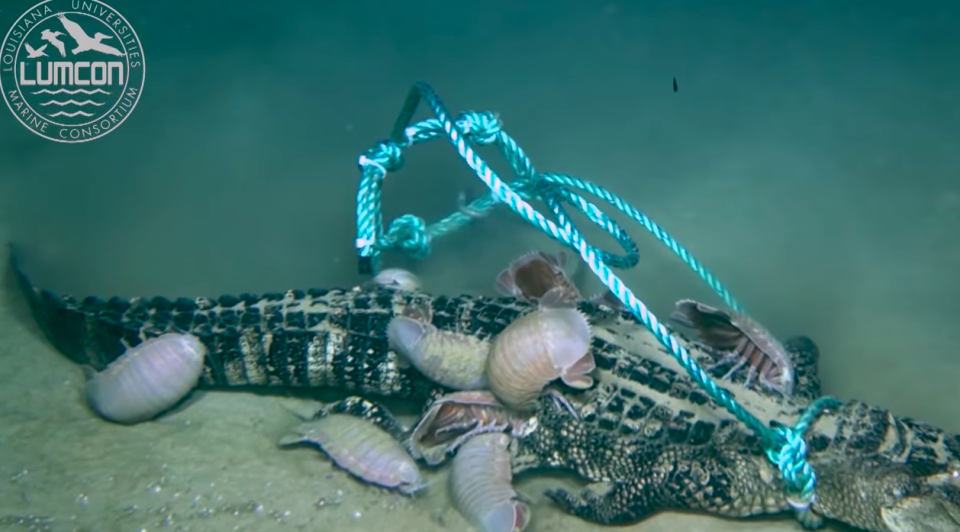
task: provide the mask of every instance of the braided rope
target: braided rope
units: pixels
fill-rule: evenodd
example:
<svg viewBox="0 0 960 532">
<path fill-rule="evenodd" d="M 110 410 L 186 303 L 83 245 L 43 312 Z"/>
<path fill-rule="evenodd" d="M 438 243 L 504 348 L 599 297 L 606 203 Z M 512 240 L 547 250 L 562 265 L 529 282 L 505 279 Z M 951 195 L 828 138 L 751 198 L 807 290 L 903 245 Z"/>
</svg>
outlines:
<svg viewBox="0 0 960 532">
<path fill-rule="evenodd" d="M 718 403 L 762 439 L 767 457 L 780 471 L 788 493 L 788 499 L 803 526 L 814 528 L 822 525 L 822 519 L 810 510 L 815 498 L 815 473 L 806 461 L 805 431 L 823 409 L 833 407 L 837 402 L 826 397 L 811 404 L 793 427 L 768 427 L 742 407 L 701 368 L 658 319 L 609 268 L 631 268 L 639 259 L 637 247 L 621 228 L 592 203 L 569 189 L 574 188 L 603 199 L 639 223 L 677 255 L 734 310 L 742 309 L 725 287 L 684 248 L 646 215 L 599 186 L 562 174 L 537 174 L 525 153 L 502 129 L 499 119 L 492 113 L 462 113 L 453 121 L 432 87 L 419 81 L 411 89 L 395 124 L 389 141 L 381 141 L 360 157 L 361 179 L 357 197 L 357 248 L 361 274 L 376 272 L 381 250 L 393 248 L 421 258 L 428 254 L 430 241 L 468 224 L 472 217 L 459 211 L 428 227 L 422 219 L 409 214 L 397 218 L 384 234 L 380 212 L 380 186 L 385 175 L 402 167 L 402 150 L 409 146 L 445 136 L 472 170 L 491 189 L 491 194 L 474 201 L 467 207 L 478 212 L 486 212 L 501 202 L 550 237 L 577 251 L 597 277 L 657 338 L 674 356 L 692 379 Z M 562 203 L 570 204 L 616 239 L 626 252 L 622 257 L 602 251 L 587 243 L 570 221 Z M 518 178 L 508 185 L 476 154 L 471 144 L 496 144 Z M 408 125 L 422 99 L 437 118 Z M 556 216 L 557 223 L 547 219 L 525 200 L 540 198 Z"/>
</svg>

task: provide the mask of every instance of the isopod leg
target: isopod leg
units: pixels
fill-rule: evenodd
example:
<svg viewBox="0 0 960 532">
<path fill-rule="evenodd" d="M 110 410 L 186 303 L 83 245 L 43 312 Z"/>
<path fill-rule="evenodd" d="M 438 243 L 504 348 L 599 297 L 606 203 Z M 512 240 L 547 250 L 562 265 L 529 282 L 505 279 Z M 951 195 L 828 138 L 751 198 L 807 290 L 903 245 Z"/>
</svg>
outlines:
<svg viewBox="0 0 960 532">
<path fill-rule="evenodd" d="M 567 398 L 559 390 L 549 387 L 544 390 L 544 394 L 550 398 L 554 406 L 559 410 L 569 412 L 575 419 L 579 419 L 579 416 L 576 410 Z"/>
<path fill-rule="evenodd" d="M 721 367 L 729 365 L 735 363 L 739 360 L 739 356 L 735 354 L 731 353 L 723 353 L 719 361 L 709 365 L 706 370 L 711 373 Z"/>
<path fill-rule="evenodd" d="M 352 396 L 339 401 L 326 405 L 314 415 L 315 419 L 330 414 L 346 414 L 366 419 L 387 432 L 397 440 L 403 440 L 406 431 L 404 427 L 386 407 L 374 401 L 358 396 Z"/>
<path fill-rule="evenodd" d="M 754 353 L 754 346 L 751 344 L 747 344 L 742 347 L 738 343 L 738 348 L 731 352 L 737 356 L 737 361 L 722 378 L 722 380 L 730 380 L 736 372 L 750 361 Z"/>
<path fill-rule="evenodd" d="M 754 381 L 757 375 L 757 367 L 753 365 L 750 365 L 743 385 L 744 388 L 750 388 Z"/>
<path fill-rule="evenodd" d="M 724 350 L 710 344 L 701 341 L 693 342 L 693 345 L 703 350 L 719 356 L 719 360 L 709 365 L 706 370 L 711 373 L 722 367 L 735 364 L 740 360 L 743 351 L 747 346 L 749 339 L 744 337 L 730 350 Z"/>
</svg>

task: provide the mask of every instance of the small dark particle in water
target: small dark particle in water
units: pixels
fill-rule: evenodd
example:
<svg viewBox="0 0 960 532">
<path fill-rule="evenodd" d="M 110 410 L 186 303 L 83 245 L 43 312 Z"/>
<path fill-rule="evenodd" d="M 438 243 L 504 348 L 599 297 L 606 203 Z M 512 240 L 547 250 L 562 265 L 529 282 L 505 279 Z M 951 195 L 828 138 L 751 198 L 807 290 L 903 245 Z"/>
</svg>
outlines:
<svg viewBox="0 0 960 532">
<path fill-rule="evenodd" d="M 676 78 L 674 76 L 673 81 L 673 92 L 678 92 L 678 86 Z"/>
</svg>

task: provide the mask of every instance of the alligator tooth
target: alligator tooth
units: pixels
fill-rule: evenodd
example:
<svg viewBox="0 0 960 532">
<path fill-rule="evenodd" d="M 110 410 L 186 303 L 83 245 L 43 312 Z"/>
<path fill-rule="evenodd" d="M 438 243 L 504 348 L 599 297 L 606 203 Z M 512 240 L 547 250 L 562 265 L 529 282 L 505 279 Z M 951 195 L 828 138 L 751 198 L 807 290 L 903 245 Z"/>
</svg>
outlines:
<svg viewBox="0 0 960 532">
<path fill-rule="evenodd" d="M 733 364 L 731 368 L 721 379 L 728 379 L 738 370 L 746 366 L 748 372 L 743 386 L 749 387 L 758 375 L 761 384 L 788 396 L 792 394 L 794 383 L 794 370 L 792 362 L 784 346 L 766 329 L 748 316 L 737 312 L 721 310 L 690 299 L 677 301 L 675 311 L 670 318 L 683 325 L 696 330 L 702 343 L 721 354 L 721 359 L 707 371 L 723 365 Z"/>
<path fill-rule="evenodd" d="M 512 478 L 509 449 L 510 437 L 502 433 L 488 433 L 474 436 L 460 448 L 453 460 L 450 478 L 450 488 L 454 504 L 464 517 L 482 532 L 522 532 L 530 522 L 530 510 L 527 504 L 521 500 L 511 484 Z"/>
<path fill-rule="evenodd" d="M 88 373 L 85 395 L 91 409 L 104 418 L 119 423 L 134 423 L 150 419 L 167 410 L 188 395 L 196 385 L 201 375 L 207 348 L 196 336 L 177 333 L 168 333 L 147 340 L 127 351 L 100 373 Z"/>
<path fill-rule="evenodd" d="M 422 459 L 429 465 L 438 465 L 451 455 L 466 441 L 478 434 L 490 432 L 503 432 L 509 429 L 511 436 L 522 437 L 527 435 L 535 428 L 536 418 L 518 415 L 511 412 L 488 391 L 462 391 L 444 395 L 431 404 L 411 433 L 408 444 L 411 455 L 415 458 Z"/>
<path fill-rule="evenodd" d="M 389 488 L 394 488 L 404 494 L 411 495 L 423 489 L 426 485 L 415 462 L 400 443 L 385 431 L 366 419 L 348 414 L 327 414 L 322 417 L 295 427 L 293 433 L 280 439 L 279 445 L 286 446 L 307 443 L 316 445 L 337 465 L 363 481 Z"/>
<path fill-rule="evenodd" d="M 531 410 L 535 405 L 537 398 L 551 381 L 560 378 L 569 386 L 580 389 L 590 388 L 594 380 L 588 375 L 596 367 L 590 350 L 591 332 L 587 318 L 574 308 L 540 308 L 515 320 L 494 338 L 486 366 L 486 373 L 490 388 L 497 398 L 509 407 L 521 411 Z"/>
<path fill-rule="evenodd" d="M 487 380 L 484 371 L 490 345 L 488 341 L 477 337 L 452 331 L 440 330 L 431 323 L 431 311 L 428 305 L 411 304 L 402 311 L 402 315 L 394 317 L 389 324 L 387 332 L 390 347 L 427 377 L 441 385 L 457 390 L 479 390 L 487 387 Z"/>
<path fill-rule="evenodd" d="M 526 254 L 515 260 L 497 276 L 494 287 L 499 294 L 508 297 L 516 297 L 532 301 L 547 301 L 557 306 L 573 306 L 581 299 L 578 289 L 565 273 L 566 253 L 561 251 L 556 256 L 540 251 L 534 251 Z"/>
</svg>

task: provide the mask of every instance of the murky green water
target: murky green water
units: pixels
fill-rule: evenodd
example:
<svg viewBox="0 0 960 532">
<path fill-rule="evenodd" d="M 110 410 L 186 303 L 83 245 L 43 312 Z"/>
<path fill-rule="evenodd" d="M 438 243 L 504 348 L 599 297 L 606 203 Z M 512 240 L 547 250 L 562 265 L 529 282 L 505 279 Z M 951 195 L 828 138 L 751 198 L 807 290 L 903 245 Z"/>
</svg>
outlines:
<svg viewBox="0 0 960 532">
<path fill-rule="evenodd" d="M 429 81 L 452 110 L 495 111 L 540 171 L 570 173 L 605 186 L 654 218 L 722 280 L 751 313 L 783 337 L 802 331 L 821 345 L 824 390 L 842 398 L 856 397 L 958 432 L 956 320 L 960 313 L 960 210 L 959 145 L 960 7 L 948 2 L 807 2 L 801 7 L 756 2 L 538 3 L 323 3 L 149 3 L 113 0 L 140 38 L 147 69 L 142 96 L 126 121 L 103 138 L 83 144 L 60 144 L 38 137 L 0 108 L 0 236 L 22 245 L 26 268 L 41 286 L 82 295 L 206 295 L 354 285 L 361 281 L 353 251 L 357 156 L 388 133 L 411 82 Z M 441 490 L 413 502 L 358 485 L 308 450 L 278 451 L 274 441 L 295 421 L 278 398 L 235 393 L 208 393 L 185 410 L 155 423 L 119 428 L 93 418 L 79 400 L 82 373 L 40 339 L 23 316 L 19 296 L 9 288 L 0 319 L 0 530 L 375 530 L 388 521 L 396 530 L 460 530 L 466 527 Z M 419 262 L 388 254 L 387 264 L 413 269 L 434 293 L 492 293 L 492 279 L 509 260 L 532 248 L 556 249 L 535 230 L 504 209 L 434 245 L 432 256 Z M 404 169 L 384 183 L 384 217 L 411 212 L 433 221 L 456 207 L 457 194 L 485 192 L 446 141 L 408 150 Z M 627 226 L 642 248 L 641 264 L 622 278 L 660 316 L 677 298 L 712 298 L 707 288 L 667 250 L 637 226 Z M 693 516 L 661 515 L 632 530 L 796 530 L 792 521 L 737 523 Z M 589 530 L 593 527 L 550 509 L 539 492 L 557 479 L 528 479 L 520 488 L 536 502 L 535 529 Z M 0 29 L 6 30 L 33 3 L 8 0 L 0 6 Z"/>
</svg>

